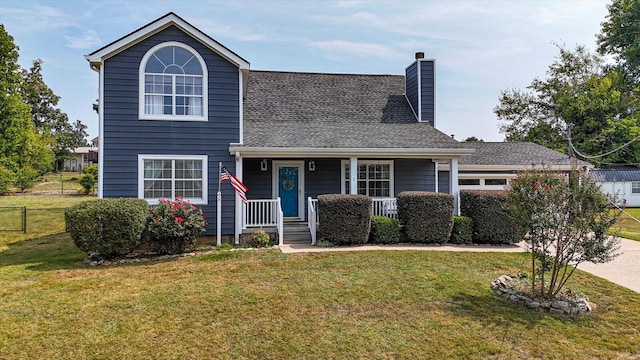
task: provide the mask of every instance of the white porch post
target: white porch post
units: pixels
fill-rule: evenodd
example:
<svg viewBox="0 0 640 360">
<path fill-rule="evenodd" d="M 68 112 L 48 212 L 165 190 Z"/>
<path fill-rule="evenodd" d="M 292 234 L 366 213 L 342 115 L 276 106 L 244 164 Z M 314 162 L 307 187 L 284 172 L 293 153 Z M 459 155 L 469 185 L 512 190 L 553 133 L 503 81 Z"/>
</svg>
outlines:
<svg viewBox="0 0 640 360">
<path fill-rule="evenodd" d="M 357 181 L 358 169 L 357 162 L 357 158 L 355 157 L 351 157 L 350 160 L 350 176 L 349 183 L 350 185 L 349 194 L 357 194 L 358 192 Z"/>
<path fill-rule="evenodd" d="M 434 162 L 435 182 L 435 191 L 436 193 L 439 192 L 439 182 L 438 165 L 438 161 Z"/>
<path fill-rule="evenodd" d="M 450 182 L 450 194 L 454 196 L 454 215 L 459 215 L 460 213 L 459 193 L 458 184 L 458 159 L 451 159 L 450 161 L 449 184 Z"/>
<path fill-rule="evenodd" d="M 243 204 L 239 196 L 235 194 L 235 239 L 235 244 L 238 245 L 240 241 L 240 234 L 242 233 L 243 221 Z M 243 159 L 237 151 L 235 155 L 236 173 L 236 177 L 241 181 L 243 181 Z"/>
</svg>

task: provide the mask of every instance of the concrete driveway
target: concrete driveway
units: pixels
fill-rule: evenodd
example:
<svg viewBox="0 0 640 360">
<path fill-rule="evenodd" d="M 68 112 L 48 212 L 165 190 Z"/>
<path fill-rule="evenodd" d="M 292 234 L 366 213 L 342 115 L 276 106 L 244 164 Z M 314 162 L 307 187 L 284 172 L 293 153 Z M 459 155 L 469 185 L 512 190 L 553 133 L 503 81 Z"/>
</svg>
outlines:
<svg viewBox="0 0 640 360">
<path fill-rule="evenodd" d="M 578 269 L 585 271 L 637 292 L 640 293 L 640 242 L 626 239 L 620 237 L 620 255 L 612 261 L 608 263 L 600 264 L 584 263 L 579 265 Z"/>
</svg>

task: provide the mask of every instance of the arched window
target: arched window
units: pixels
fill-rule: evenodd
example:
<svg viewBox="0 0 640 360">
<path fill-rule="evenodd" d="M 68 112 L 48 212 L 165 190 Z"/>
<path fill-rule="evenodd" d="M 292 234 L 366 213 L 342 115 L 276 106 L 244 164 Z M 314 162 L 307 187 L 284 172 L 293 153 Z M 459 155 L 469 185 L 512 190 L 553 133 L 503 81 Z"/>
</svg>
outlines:
<svg viewBox="0 0 640 360">
<path fill-rule="evenodd" d="M 170 42 L 156 45 L 146 53 L 142 60 L 140 67 L 140 119 L 163 120 L 207 120 L 207 91 L 206 64 L 202 58 L 196 51 L 184 44 L 176 42 Z"/>
</svg>

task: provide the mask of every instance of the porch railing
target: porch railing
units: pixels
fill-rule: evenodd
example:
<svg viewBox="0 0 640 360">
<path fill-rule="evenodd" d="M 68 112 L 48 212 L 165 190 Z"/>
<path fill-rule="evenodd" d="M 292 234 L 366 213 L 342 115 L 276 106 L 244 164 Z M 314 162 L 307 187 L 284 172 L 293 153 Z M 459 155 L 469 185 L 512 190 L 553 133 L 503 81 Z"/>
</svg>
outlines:
<svg viewBox="0 0 640 360">
<path fill-rule="evenodd" d="M 243 229 L 254 227 L 276 227 L 278 231 L 279 245 L 282 245 L 283 241 L 283 215 L 280 197 L 276 199 L 252 200 L 248 200 L 244 208 Z"/>
<path fill-rule="evenodd" d="M 308 225 L 310 232 L 312 240 L 312 245 L 315 245 L 316 241 L 317 227 L 318 223 L 317 200 L 310 197 L 308 197 L 307 215 Z"/>
<path fill-rule="evenodd" d="M 396 198 L 374 198 L 372 206 L 372 215 L 377 216 L 384 216 L 395 219 L 397 218 L 397 213 Z"/>
</svg>

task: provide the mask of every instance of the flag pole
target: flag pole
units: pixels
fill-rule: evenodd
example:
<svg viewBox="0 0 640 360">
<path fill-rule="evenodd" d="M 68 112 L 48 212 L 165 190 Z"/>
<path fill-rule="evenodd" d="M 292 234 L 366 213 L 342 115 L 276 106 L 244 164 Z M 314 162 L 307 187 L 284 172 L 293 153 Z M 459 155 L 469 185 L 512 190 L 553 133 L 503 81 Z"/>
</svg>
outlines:
<svg viewBox="0 0 640 360">
<path fill-rule="evenodd" d="M 217 246 L 221 246 L 221 180 L 222 166 L 222 162 L 219 162 L 218 180 L 217 203 L 217 213 L 216 232 L 217 230 L 216 242 Z"/>
</svg>

